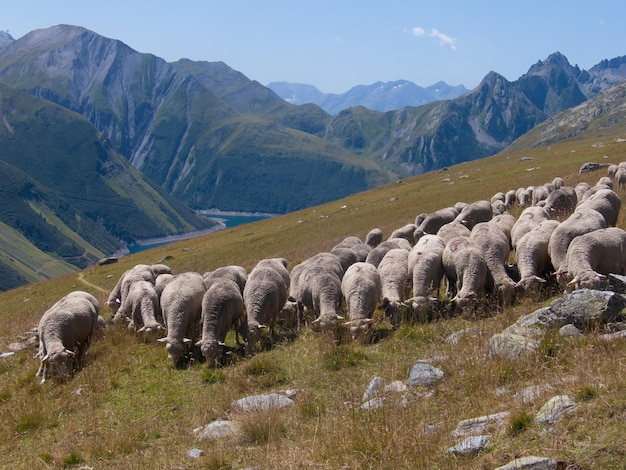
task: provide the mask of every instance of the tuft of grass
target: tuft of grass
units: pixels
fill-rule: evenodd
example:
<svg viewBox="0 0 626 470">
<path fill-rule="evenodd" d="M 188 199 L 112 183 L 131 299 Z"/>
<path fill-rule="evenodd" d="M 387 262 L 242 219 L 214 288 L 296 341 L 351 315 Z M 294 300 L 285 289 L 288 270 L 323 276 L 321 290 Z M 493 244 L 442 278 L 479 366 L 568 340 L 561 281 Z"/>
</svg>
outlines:
<svg viewBox="0 0 626 470">
<path fill-rule="evenodd" d="M 269 389 L 273 387 L 283 385 L 287 383 L 288 379 L 286 372 L 282 367 L 268 356 L 260 355 L 256 355 L 244 364 L 242 368 L 244 374 L 249 381 L 254 383 L 257 388 L 264 389 Z"/>
<path fill-rule="evenodd" d="M 532 425 L 534 418 L 532 414 L 526 411 L 519 411 L 512 414 L 510 419 L 509 430 L 509 434 L 514 437 L 518 436 L 528 429 Z"/>
<path fill-rule="evenodd" d="M 245 443 L 256 445 L 263 445 L 280 440 L 288 435 L 288 422 L 285 412 L 278 410 L 261 410 L 245 412 L 238 416 L 237 421 L 241 435 L 241 440 Z"/>
<path fill-rule="evenodd" d="M 80 454 L 74 451 L 71 451 L 70 453 L 63 458 L 62 464 L 64 468 L 66 468 L 74 466 L 83 463 L 84 461 Z"/>
<path fill-rule="evenodd" d="M 592 386 L 584 386 L 577 389 L 575 393 L 575 397 L 577 401 L 585 402 L 590 401 L 598 397 L 599 392 L 598 389 Z"/>
<path fill-rule="evenodd" d="M 324 353 L 322 359 L 321 367 L 326 370 L 335 371 L 346 368 L 356 367 L 364 362 L 367 358 L 367 354 L 360 350 L 358 346 L 351 343 L 347 343 L 345 344 L 341 344 Z"/>
</svg>

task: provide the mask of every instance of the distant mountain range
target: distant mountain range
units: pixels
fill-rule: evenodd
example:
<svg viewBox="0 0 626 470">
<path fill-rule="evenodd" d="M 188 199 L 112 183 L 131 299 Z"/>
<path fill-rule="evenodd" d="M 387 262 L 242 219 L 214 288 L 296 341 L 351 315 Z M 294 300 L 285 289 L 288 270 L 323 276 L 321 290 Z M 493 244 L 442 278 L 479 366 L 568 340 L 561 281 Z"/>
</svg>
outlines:
<svg viewBox="0 0 626 470">
<path fill-rule="evenodd" d="M 345 109 L 358 106 L 363 106 L 371 110 L 384 112 L 403 108 L 409 106 L 419 106 L 439 100 L 456 98 L 468 91 L 463 85 L 451 86 L 442 81 L 428 87 L 424 88 L 404 79 L 390 82 L 379 82 L 369 85 L 359 85 L 342 94 L 325 94 L 312 85 L 283 82 L 273 82 L 266 85 L 279 96 L 291 104 L 300 105 L 310 103 L 318 105 L 328 113 L 334 115 Z"/>
<path fill-rule="evenodd" d="M 197 62 L 184 59 L 171 63 L 151 54 L 139 53 L 118 40 L 106 38 L 79 26 L 60 25 L 34 31 L 16 40 L 0 32 L 0 158 L 6 202 L 0 216 L 0 274 L 12 281 L 0 286 L 0 290 L 84 266 L 132 241 L 210 228 L 212 222 L 196 214 L 201 209 L 273 213 L 288 212 L 344 197 L 391 181 L 497 153 L 552 116 L 586 102 L 626 78 L 626 56 L 602 61 L 586 72 L 572 65 L 558 52 L 531 66 L 528 72 L 513 83 L 491 71 L 473 91 L 452 90 L 439 84 L 429 87 L 431 96 L 438 85 L 439 98 L 462 92 L 459 96 L 381 112 L 361 104 L 330 113 L 315 104 L 291 104 L 271 90 L 221 62 Z M 372 101 L 415 89 L 408 81 L 352 88 L 342 99 L 360 95 Z M 52 259 L 62 266 L 54 271 Z"/>
</svg>

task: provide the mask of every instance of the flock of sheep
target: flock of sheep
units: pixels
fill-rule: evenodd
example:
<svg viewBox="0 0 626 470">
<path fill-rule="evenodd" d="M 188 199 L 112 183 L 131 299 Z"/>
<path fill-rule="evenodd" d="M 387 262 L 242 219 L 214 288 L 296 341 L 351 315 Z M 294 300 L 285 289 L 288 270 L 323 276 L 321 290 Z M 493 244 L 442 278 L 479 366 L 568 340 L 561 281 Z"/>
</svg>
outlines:
<svg viewBox="0 0 626 470">
<path fill-rule="evenodd" d="M 415 222 L 396 229 L 386 240 L 378 227 L 370 231 L 364 241 L 351 235 L 327 252 L 318 253 L 288 270 L 285 258 L 261 259 L 249 273 L 241 266 L 225 266 L 206 273 L 186 272 L 174 275 L 166 264 L 136 265 L 121 276 L 106 302 L 113 312 L 112 322 L 126 323 L 129 329 L 149 340 L 165 343 L 168 360 L 176 367 L 183 365 L 195 348 L 211 367 L 223 364 L 226 334 L 234 330 L 238 345 L 242 337 L 246 356 L 254 354 L 265 329 L 271 332 L 276 324 L 291 328 L 306 323 L 316 331 L 335 334 L 347 327 L 353 340 L 365 340 L 371 333 L 373 314 L 380 306 L 395 329 L 407 316 L 423 321 L 430 312 L 445 302 L 449 310 L 469 312 L 488 301 L 510 306 L 518 296 L 537 292 L 548 283 L 563 289 L 603 287 L 609 273 L 626 273 L 626 231 L 615 227 L 622 200 L 613 189 L 614 179 L 620 188 L 626 183 L 626 163 L 615 166 L 591 188 L 586 182 L 568 188 L 560 177 L 545 185 L 496 193 L 491 199 L 459 204 L 417 216 Z M 91 339 L 103 324 L 97 299 L 85 292 L 75 291 L 62 298 L 44 314 L 38 326 L 40 367 L 37 375 L 44 381 L 50 373 L 61 380 L 80 367 Z M 508 212 L 516 204 L 523 210 L 517 218 Z M 447 287 L 444 296 L 439 291 L 444 279 Z M 508 263 L 513 252 L 515 263 Z"/>
</svg>

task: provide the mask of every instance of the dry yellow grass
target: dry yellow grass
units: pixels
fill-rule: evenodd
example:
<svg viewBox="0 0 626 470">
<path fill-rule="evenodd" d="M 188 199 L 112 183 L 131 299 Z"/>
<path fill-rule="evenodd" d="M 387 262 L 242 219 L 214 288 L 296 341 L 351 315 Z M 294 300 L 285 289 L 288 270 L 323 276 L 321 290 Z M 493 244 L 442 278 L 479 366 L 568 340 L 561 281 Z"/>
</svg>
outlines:
<svg viewBox="0 0 626 470">
<path fill-rule="evenodd" d="M 170 368 L 163 346 L 143 344 L 123 329 L 112 329 L 89 349 L 87 365 L 68 384 L 39 383 L 34 376 L 38 366 L 33 349 L 0 360 L 0 468 L 78 468 L 82 466 L 100 469 L 187 468 L 365 468 L 492 469 L 518 456 L 541 455 L 587 468 L 625 469 L 626 415 L 626 341 L 606 343 L 593 334 L 567 339 L 549 334 L 537 353 L 520 363 L 488 355 L 488 338 L 540 305 L 530 299 L 477 321 L 456 317 L 425 324 L 407 325 L 373 345 L 343 344 L 339 347 L 306 328 L 295 339 L 213 372 L 200 362 L 183 371 Z M 91 291 L 102 303 L 121 274 L 134 264 L 164 261 L 176 272 L 209 270 L 232 263 L 251 269 L 260 258 L 284 256 L 292 266 L 315 253 L 327 250 L 349 234 L 363 238 L 371 228 L 380 227 L 386 235 L 417 216 L 460 201 L 487 199 L 496 192 L 547 182 L 559 175 L 571 186 L 582 180 L 594 183 L 604 172 L 577 174 L 582 162 L 626 161 L 626 144 L 607 138 L 575 142 L 536 150 L 498 156 L 409 179 L 314 208 L 172 244 L 123 258 L 117 264 L 95 267 L 71 275 L 0 294 L 0 350 L 37 324 L 42 313 L 63 294 L 76 289 Z M 433 389 L 417 388 L 407 408 L 389 407 L 367 412 L 358 409 L 370 378 L 380 376 L 387 380 L 406 380 L 413 363 L 429 357 L 447 374 Z M 456 442 L 450 435 L 460 420 L 503 411 L 512 412 L 511 426 L 492 430 L 493 439 L 487 449 L 476 457 L 452 458 L 445 450 Z M 287 410 L 238 415 L 230 407 L 231 402 L 248 395 L 292 388 L 300 389 L 295 406 Z M 531 418 L 550 395 L 569 394 L 577 403 L 576 410 L 545 436 Z M 240 438 L 197 442 L 191 430 L 217 419 L 235 419 L 244 430 Z M 522 404 L 511 397 L 525 386 L 550 384 L 553 389 L 534 402 Z M 451 333 L 470 327 L 478 330 L 452 345 L 444 340 Z M 205 454 L 196 460 L 185 453 L 196 446 Z M 606 147 L 592 146 L 595 140 L 604 140 Z M 626 228 L 622 215 L 617 225 Z M 102 315 L 111 316 L 106 306 Z"/>
</svg>

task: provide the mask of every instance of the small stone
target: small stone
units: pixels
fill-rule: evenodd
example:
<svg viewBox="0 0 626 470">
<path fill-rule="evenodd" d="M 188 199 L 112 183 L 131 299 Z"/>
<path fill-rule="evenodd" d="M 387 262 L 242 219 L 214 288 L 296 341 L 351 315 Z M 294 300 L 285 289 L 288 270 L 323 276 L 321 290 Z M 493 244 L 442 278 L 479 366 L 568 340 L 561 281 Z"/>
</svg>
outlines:
<svg viewBox="0 0 626 470">
<path fill-rule="evenodd" d="M 201 457 L 204 453 L 204 451 L 200 449 L 194 448 L 187 451 L 187 455 L 192 458 L 197 458 Z"/>
<path fill-rule="evenodd" d="M 231 407 L 244 411 L 277 409 L 292 406 L 294 401 L 278 393 L 270 393 L 270 394 L 245 397 L 232 403 Z"/>
<path fill-rule="evenodd" d="M 532 456 L 527 456 L 514 460 L 503 466 L 498 467 L 494 470 L 557 470 L 558 463 L 555 459 Z"/>
<path fill-rule="evenodd" d="M 535 419 L 538 424 L 553 425 L 566 414 L 572 411 L 576 406 L 573 400 L 568 395 L 557 395 L 548 400 L 541 408 L 537 414 Z"/>
<path fill-rule="evenodd" d="M 582 333 L 572 324 L 567 324 L 565 325 L 559 329 L 559 332 L 560 336 L 565 337 L 577 337 L 582 335 Z"/>
<path fill-rule="evenodd" d="M 370 400 L 378 395 L 378 394 L 383 387 L 385 382 L 385 380 L 381 377 L 375 376 L 377 377 L 372 378 L 363 396 L 363 400 L 366 401 Z"/>
<path fill-rule="evenodd" d="M 405 383 L 399 380 L 396 380 L 385 386 L 384 391 L 385 393 L 394 392 L 403 392 L 408 390 L 408 389 Z"/>
<path fill-rule="evenodd" d="M 372 410 L 382 408 L 384 405 L 384 398 L 380 397 L 381 398 L 374 398 L 368 401 L 361 405 L 360 409 L 365 410 Z"/>
<path fill-rule="evenodd" d="M 464 420 L 459 423 L 451 435 L 455 438 L 482 433 L 489 426 L 502 426 L 504 423 L 510 416 L 510 412 L 501 412 L 476 418 Z"/>
<path fill-rule="evenodd" d="M 417 362 L 411 370 L 408 380 L 408 386 L 414 387 L 419 385 L 426 386 L 431 386 L 444 377 L 444 372 L 440 369 L 424 362 Z"/>
<path fill-rule="evenodd" d="M 456 455 L 460 455 L 467 456 L 476 454 L 482 451 L 490 440 L 491 440 L 491 436 L 487 435 L 482 435 L 478 436 L 470 436 L 464 439 L 458 443 L 454 446 L 447 449 L 448 452 Z"/>
<path fill-rule="evenodd" d="M 197 434 L 197 440 L 216 440 L 225 437 L 233 436 L 237 433 L 235 425 L 231 422 L 226 420 L 217 420 L 203 427 L 194 429 L 194 434 Z"/>
</svg>

